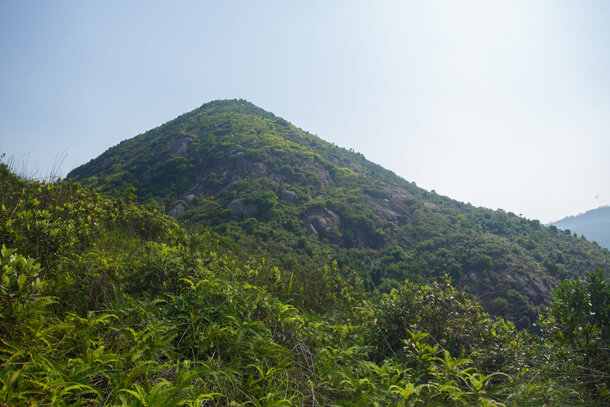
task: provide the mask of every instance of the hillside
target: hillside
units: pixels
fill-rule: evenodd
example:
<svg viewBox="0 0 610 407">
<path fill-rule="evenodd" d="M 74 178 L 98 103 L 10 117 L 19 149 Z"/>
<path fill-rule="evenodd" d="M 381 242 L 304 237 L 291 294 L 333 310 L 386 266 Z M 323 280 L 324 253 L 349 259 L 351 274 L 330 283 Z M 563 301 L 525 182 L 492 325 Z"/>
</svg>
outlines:
<svg viewBox="0 0 610 407">
<path fill-rule="evenodd" d="M 562 230 L 570 231 L 577 234 L 586 236 L 587 240 L 593 241 L 605 248 L 610 249 L 610 206 L 606 206 L 591 210 L 579 215 L 570 216 L 553 223 L 556 227 Z"/>
<path fill-rule="evenodd" d="M 192 235 L 152 205 L 137 205 L 128 190 L 120 200 L 108 199 L 68 181 L 49 183 L 21 180 L 0 161 L 0 405 L 15 406 L 269 406 L 515 406 L 566 405 L 607 406 L 610 400 L 607 349 L 610 344 L 610 290 L 602 272 L 588 275 L 586 283 L 565 282 L 537 324 L 537 335 L 515 329 L 512 323 L 488 317 L 471 297 L 442 282 L 423 286 L 406 280 L 387 294 L 366 293 L 356 275 L 340 276 L 334 263 L 310 272 L 308 278 L 279 269 L 261 257 L 235 254 L 231 240 L 201 227 Z"/>
<path fill-rule="evenodd" d="M 552 290 L 563 278 L 581 278 L 588 272 L 610 266 L 610 254 L 595 244 L 509 213 L 474 207 L 422 189 L 374 163 L 367 161 L 363 155 L 330 144 L 243 100 L 210 102 L 163 125 L 112 147 L 97 158 L 71 172 L 68 177 L 109 196 L 119 196 L 134 193 L 140 202 L 155 206 L 193 228 L 203 225 L 233 242 L 242 252 L 260 254 L 282 269 L 302 276 L 336 260 L 338 273 L 358 272 L 368 290 L 388 291 L 406 278 L 418 282 L 433 281 L 446 274 L 450 275 L 454 284 L 475 295 L 489 312 L 506 316 L 524 326 L 532 322 L 552 295 Z"/>
</svg>

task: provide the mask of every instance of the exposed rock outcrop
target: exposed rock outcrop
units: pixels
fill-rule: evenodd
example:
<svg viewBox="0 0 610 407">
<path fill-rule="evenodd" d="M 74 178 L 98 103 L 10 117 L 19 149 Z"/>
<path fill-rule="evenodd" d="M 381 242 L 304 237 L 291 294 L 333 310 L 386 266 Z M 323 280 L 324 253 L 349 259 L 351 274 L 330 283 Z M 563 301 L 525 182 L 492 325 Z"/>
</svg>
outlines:
<svg viewBox="0 0 610 407">
<path fill-rule="evenodd" d="M 307 218 L 306 228 L 312 233 L 328 239 L 335 242 L 339 242 L 341 237 L 340 230 L 340 217 L 334 212 L 327 208 L 323 208 L 325 209 L 312 211 Z"/>
<path fill-rule="evenodd" d="M 228 207 L 232 212 L 232 216 L 237 219 L 241 219 L 253 217 L 260 209 L 253 203 L 247 202 L 242 199 L 236 199 L 229 203 Z"/>
<path fill-rule="evenodd" d="M 294 203 L 298 203 L 298 196 L 294 191 L 286 190 L 282 190 L 280 194 L 281 199 L 287 201 Z"/>
<path fill-rule="evenodd" d="M 167 155 L 169 159 L 174 158 L 186 152 L 188 148 L 193 141 L 191 137 L 185 137 L 181 138 L 172 139 L 168 145 L 168 150 Z"/>
<path fill-rule="evenodd" d="M 168 211 L 168 215 L 174 217 L 178 216 L 178 215 L 186 210 L 186 208 L 184 204 L 182 203 L 177 203 L 173 208 Z"/>
</svg>

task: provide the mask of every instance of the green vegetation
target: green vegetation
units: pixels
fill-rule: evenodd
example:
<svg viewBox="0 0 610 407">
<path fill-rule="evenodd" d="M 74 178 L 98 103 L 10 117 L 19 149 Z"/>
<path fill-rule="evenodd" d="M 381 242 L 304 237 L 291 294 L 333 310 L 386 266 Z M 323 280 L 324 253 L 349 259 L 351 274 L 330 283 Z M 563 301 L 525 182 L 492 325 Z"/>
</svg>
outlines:
<svg viewBox="0 0 610 407">
<path fill-rule="evenodd" d="M 423 190 L 353 153 L 329 144 L 244 101 L 215 101 L 113 148 L 70 174 L 68 181 L 49 183 L 22 180 L 0 162 L 0 405 L 167 406 L 518 406 L 571 405 L 604 406 L 610 404 L 610 290 L 604 271 L 590 272 L 610 265 L 610 254 L 595 244 L 504 212 L 475 208 Z"/>
<path fill-rule="evenodd" d="M 0 163 L 0 405 L 21 406 L 107 405 L 112 406 L 278 406 L 301 405 L 340 406 L 517 406 L 572 405 L 605 406 L 610 402 L 610 372 L 608 368 L 610 293 L 604 273 L 596 272 L 583 282 L 566 282 L 560 287 L 549 311 L 536 324 L 539 334 L 518 331 L 512 323 L 488 316 L 472 297 L 453 288 L 448 278 L 429 284 L 405 280 L 384 294 L 367 292 L 362 276 L 333 262 L 319 268 L 308 268 L 297 254 L 282 268 L 260 255 L 249 255 L 230 238 L 235 228 L 251 228 L 250 234 L 234 233 L 240 240 L 270 232 L 269 223 L 285 203 L 264 191 L 239 198 L 263 208 L 263 213 L 226 224 L 224 236 L 217 233 L 220 225 L 198 226 L 189 232 L 157 209 L 158 203 L 136 204 L 129 188 L 118 199 L 108 199 L 68 181 L 49 184 L 21 180 Z M 396 244 L 381 245 L 382 254 L 378 264 L 389 266 L 416 261 L 412 252 Z M 312 237 L 301 233 L 293 251 L 320 253 Z M 423 256 L 438 245 L 431 235 L 414 249 Z M 486 270 L 495 258 L 483 252 L 471 265 Z M 311 211 L 320 209 L 312 197 Z M 214 205 L 201 197 L 200 205 Z M 341 211 L 340 200 L 331 211 Z"/>
<path fill-rule="evenodd" d="M 339 273 L 357 273 L 367 291 L 386 293 L 406 279 L 421 284 L 449 275 L 455 286 L 476 296 L 487 311 L 511 320 L 519 327 L 531 326 L 552 296 L 554 288 L 565 278 L 582 279 L 586 273 L 599 268 L 610 269 L 610 253 L 595 244 L 509 213 L 478 208 L 426 191 L 367 160 L 361 155 L 330 144 L 243 100 L 228 100 L 208 103 L 161 126 L 113 147 L 97 158 L 71 172 L 69 177 L 108 196 L 119 198 L 131 187 L 139 202 L 160 208 L 195 232 L 202 227 L 234 243 L 233 249 L 245 256 L 265 256 L 269 264 L 291 272 L 303 280 L 310 273 L 336 261 Z"/>
</svg>

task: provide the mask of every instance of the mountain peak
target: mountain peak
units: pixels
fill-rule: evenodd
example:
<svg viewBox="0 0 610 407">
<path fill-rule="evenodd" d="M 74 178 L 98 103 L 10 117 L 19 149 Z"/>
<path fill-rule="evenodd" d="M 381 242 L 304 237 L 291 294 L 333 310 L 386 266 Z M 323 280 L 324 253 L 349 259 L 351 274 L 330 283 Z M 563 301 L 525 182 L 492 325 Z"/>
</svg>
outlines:
<svg viewBox="0 0 610 407">
<path fill-rule="evenodd" d="M 281 267 L 297 272 L 318 268 L 335 261 L 340 269 L 358 271 L 370 289 L 386 291 L 405 278 L 423 282 L 449 273 L 456 285 L 466 287 L 478 297 L 487 310 L 507 316 L 524 324 L 535 318 L 559 281 L 567 277 L 578 277 L 589 271 L 610 266 L 610 253 L 588 242 L 506 212 L 473 207 L 422 189 L 356 153 L 335 146 L 244 100 L 220 100 L 211 102 L 145 133 L 120 143 L 90 162 L 72 171 L 68 177 L 107 194 L 116 195 L 133 186 L 141 202 L 157 202 L 169 214 L 187 223 L 202 224 L 230 238 L 248 250 L 261 253 Z"/>
<path fill-rule="evenodd" d="M 262 118 L 275 119 L 282 119 L 269 112 L 249 101 L 244 99 L 219 99 L 204 103 L 200 107 L 185 114 L 185 115 L 210 114 L 229 113 L 258 116 Z"/>
<path fill-rule="evenodd" d="M 234 111 L 243 113 L 264 115 L 265 116 L 272 115 L 272 113 L 268 112 L 251 102 L 245 99 L 219 99 L 211 101 L 202 104 L 197 110 L 228 109 Z"/>
</svg>

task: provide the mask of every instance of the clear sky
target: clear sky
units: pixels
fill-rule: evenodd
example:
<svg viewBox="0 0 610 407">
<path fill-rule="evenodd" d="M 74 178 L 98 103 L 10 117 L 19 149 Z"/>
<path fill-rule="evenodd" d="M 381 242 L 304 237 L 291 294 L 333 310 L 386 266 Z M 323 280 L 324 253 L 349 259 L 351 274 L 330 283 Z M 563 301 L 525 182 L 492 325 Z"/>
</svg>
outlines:
<svg viewBox="0 0 610 407">
<path fill-rule="evenodd" d="M 547 222 L 610 203 L 610 1 L 486 1 L 175 1 L 4 1 L 0 2 L 0 149 L 31 174 L 48 175 L 57 156 L 65 155 L 59 175 L 94 158 L 110 147 L 214 99 L 244 98 L 339 146 L 353 149 L 420 186 L 478 206 L 503 209 Z"/>
</svg>

